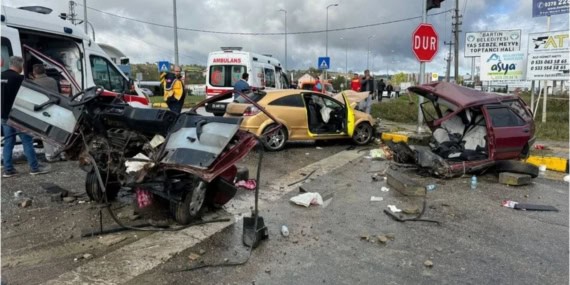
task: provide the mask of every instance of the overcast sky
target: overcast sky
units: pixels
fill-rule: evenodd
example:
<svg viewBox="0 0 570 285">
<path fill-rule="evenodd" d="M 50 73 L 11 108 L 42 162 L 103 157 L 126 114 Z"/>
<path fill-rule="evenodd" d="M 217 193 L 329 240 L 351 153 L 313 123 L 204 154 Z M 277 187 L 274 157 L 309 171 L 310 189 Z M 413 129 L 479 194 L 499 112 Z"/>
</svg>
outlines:
<svg viewBox="0 0 570 285">
<path fill-rule="evenodd" d="M 343 28 L 387 22 L 421 16 L 421 0 L 241 0 L 177 0 L 178 28 L 185 28 L 237 33 L 275 33 L 284 32 L 284 14 L 278 9 L 287 9 L 288 33 L 324 30 L 326 25 L 326 6 L 335 3 L 340 5 L 329 9 L 329 29 Z M 340 72 L 346 69 L 346 53 L 348 49 L 348 69 L 361 72 L 367 67 L 368 36 L 375 35 L 370 41 L 370 68 L 375 74 L 398 71 L 419 72 L 419 65 L 411 50 L 411 34 L 422 19 L 414 19 L 406 21 L 350 30 L 328 32 L 328 53 L 331 58 L 331 68 Z M 127 20 L 89 9 L 88 18 L 95 28 L 97 42 L 111 44 L 124 52 L 135 63 L 174 60 L 173 29 Z M 513 29 L 522 29 L 522 50 L 526 50 L 527 33 L 546 31 L 546 17 L 532 18 L 532 0 L 459 0 L 460 12 L 463 16 L 462 32 Z M 270 54 L 284 62 L 284 35 L 228 35 L 180 30 L 178 34 L 180 63 L 185 64 L 195 63 L 205 65 L 208 53 L 222 46 L 242 46 L 244 50 Z M 123 16 L 172 27 L 173 21 L 172 0 L 140 0 L 120 1 L 114 0 L 87 0 L 88 7 Z M 303 69 L 316 66 L 317 57 L 325 55 L 325 32 L 313 34 L 289 34 L 288 39 L 288 69 Z M 444 73 L 448 47 L 442 43 L 451 39 L 452 12 L 429 16 L 427 21 L 434 25 L 439 34 L 440 42 L 439 52 L 432 62 L 427 64 L 426 71 Z M 69 2 L 65 0 L 3 0 L 3 6 L 43 5 L 52 8 L 57 14 L 68 11 Z M 552 16 L 551 30 L 568 30 L 569 19 L 567 14 Z M 464 32 L 460 36 L 460 74 L 470 73 L 471 58 L 463 58 Z M 455 1 L 447 0 L 442 3 L 442 8 L 430 10 L 430 14 L 443 12 L 453 8 Z M 77 6 L 76 11 L 83 18 L 83 6 Z"/>
</svg>

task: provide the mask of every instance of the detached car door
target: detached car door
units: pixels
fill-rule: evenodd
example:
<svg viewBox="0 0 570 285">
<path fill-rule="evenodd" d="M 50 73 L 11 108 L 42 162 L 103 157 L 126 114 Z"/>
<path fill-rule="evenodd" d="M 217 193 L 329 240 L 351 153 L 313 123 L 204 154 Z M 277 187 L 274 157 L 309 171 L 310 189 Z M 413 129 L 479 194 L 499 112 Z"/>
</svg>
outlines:
<svg viewBox="0 0 570 285">
<path fill-rule="evenodd" d="M 531 137 L 531 124 L 522 118 L 508 106 L 502 105 L 488 105 L 483 108 L 487 122 L 488 130 L 488 141 L 490 148 L 491 158 L 496 160 L 515 159 L 519 158 L 523 149 L 527 144 Z"/>
<path fill-rule="evenodd" d="M 67 146 L 72 140 L 81 112 L 81 108 L 69 106 L 71 102 L 69 98 L 48 90 L 28 80 L 24 80 L 18 92 L 13 106 L 10 112 L 8 120 L 8 124 L 33 134 L 61 146 Z"/>
</svg>

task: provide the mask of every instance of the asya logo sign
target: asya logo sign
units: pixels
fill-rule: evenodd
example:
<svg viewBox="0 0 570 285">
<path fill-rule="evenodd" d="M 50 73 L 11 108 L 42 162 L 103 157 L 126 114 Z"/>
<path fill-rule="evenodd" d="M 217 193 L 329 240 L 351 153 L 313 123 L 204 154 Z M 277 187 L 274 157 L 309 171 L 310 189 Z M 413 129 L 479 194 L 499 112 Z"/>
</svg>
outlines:
<svg viewBox="0 0 570 285">
<path fill-rule="evenodd" d="M 520 62 L 523 58 L 523 54 L 503 55 L 502 57 L 494 52 L 486 61 L 488 63 L 492 63 L 491 68 L 490 67 L 492 73 L 497 73 L 506 75 L 510 71 L 515 71 L 517 68 L 517 64 L 512 62 L 515 61 Z"/>
</svg>

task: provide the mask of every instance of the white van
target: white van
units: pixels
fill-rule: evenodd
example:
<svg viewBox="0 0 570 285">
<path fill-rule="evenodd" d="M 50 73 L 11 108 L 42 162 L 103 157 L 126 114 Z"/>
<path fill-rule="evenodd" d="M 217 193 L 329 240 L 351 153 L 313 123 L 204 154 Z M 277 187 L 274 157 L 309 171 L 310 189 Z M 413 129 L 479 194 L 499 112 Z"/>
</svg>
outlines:
<svg viewBox="0 0 570 285">
<path fill-rule="evenodd" d="M 105 90 L 102 96 L 116 96 L 124 90 L 132 89 L 123 97 L 132 106 L 146 108 L 150 107 L 149 100 L 120 70 L 109 58 L 107 54 L 83 32 L 83 26 L 76 26 L 52 13 L 51 9 L 39 6 L 16 8 L 1 6 L 1 45 L 2 71 L 9 69 L 9 57 L 15 55 L 24 58 L 24 76 L 30 79 L 33 64 L 43 63 L 46 67 L 47 75 L 56 79 L 60 88 L 60 93 L 70 95 L 92 86 L 102 86 Z M 59 70 L 66 68 L 73 78 L 66 78 L 65 74 Z"/>
<path fill-rule="evenodd" d="M 240 47 L 222 47 L 220 51 L 216 51 L 209 53 L 207 65 L 206 88 L 206 95 L 209 97 L 217 95 L 228 90 L 232 90 L 236 82 L 240 80 L 244 71 L 249 74 L 248 84 L 253 88 L 260 89 L 285 89 L 290 87 L 289 81 L 279 61 L 271 56 L 258 54 L 251 52 L 242 51 Z M 234 99 L 230 99 L 206 105 L 206 111 L 213 113 L 218 116 L 224 115 L 227 103 L 232 102 Z"/>
</svg>

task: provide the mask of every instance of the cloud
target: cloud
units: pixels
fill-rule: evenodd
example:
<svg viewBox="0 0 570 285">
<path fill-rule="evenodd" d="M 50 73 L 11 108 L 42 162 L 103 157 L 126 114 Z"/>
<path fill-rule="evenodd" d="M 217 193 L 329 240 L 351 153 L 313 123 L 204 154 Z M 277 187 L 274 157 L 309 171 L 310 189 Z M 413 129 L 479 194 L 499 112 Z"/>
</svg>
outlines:
<svg viewBox="0 0 570 285">
<path fill-rule="evenodd" d="M 280 33 L 284 31 L 284 15 L 279 9 L 287 9 L 288 51 L 288 68 L 293 69 L 302 69 L 315 66 L 317 57 L 324 55 L 326 46 L 325 33 L 309 34 L 291 34 L 296 32 L 324 30 L 326 26 L 326 6 L 332 3 L 338 3 L 339 7 L 331 7 L 328 11 L 328 27 L 332 29 L 386 22 L 421 16 L 420 1 L 327 0 L 290 0 L 286 1 L 268 0 L 207 0 L 203 1 L 177 0 L 178 27 L 229 32 L 261 32 Z M 376 73 L 403 71 L 418 72 L 420 67 L 411 50 L 411 34 L 421 20 L 416 18 L 406 21 L 344 31 L 329 31 L 328 36 L 328 50 L 333 70 L 345 70 L 347 45 L 348 47 L 348 70 L 361 71 L 367 67 L 368 36 L 375 35 L 370 41 L 370 68 Z M 120 49 L 131 58 L 131 62 L 153 62 L 161 60 L 174 60 L 173 29 L 123 19 L 88 9 L 88 18 L 95 28 L 98 41 L 110 44 Z M 546 30 L 546 18 L 531 18 L 532 1 L 513 2 L 509 0 L 459 0 L 459 8 L 463 17 L 461 31 L 473 31 L 511 29 L 522 29 L 523 37 L 522 49 L 526 48 L 527 34 Z M 222 46 L 242 46 L 246 50 L 272 54 L 284 62 L 284 35 L 260 36 L 247 36 L 203 33 L 184 30 L 178 30 L 180 62 L 184 64 L 195 63 L 205 65 L 208 53 Z M 110 13 L 168 26 L 173 24 L 172 1 L 139 0 L 135 1 L 88 0 L 88 6 Z M 451 32 L 452 12 L 427 17 L 429 22 L 433 24 L 440 36 L 439 52 L 434 60 L 427 64 L 426 70 L 444 74 L 448 49 L 444 41 L 452 41 Z M 26 5 L 41 5 L 53 8 L 56 13 L 67 12 L 69 2 L 58 0 L 27 0 Z M 461 33 L 459 43 L 460 50 L 459 57 L 461 74 L 470 72 L 471 58 L 463 58 L 464 33 Z M 552 16 L 552 29 L 568 29 L 568 15 Z M 439 13 L 454 8 L 455 0 L 443 1 L 442 8 L 431 10 L 430 14 Z M 4 0 L 4 5 L 13 6 L 21 5 L 20 0 Z M 83 8 L 79 5 L 75 10 L 82 18 Z"/>
</svg>

